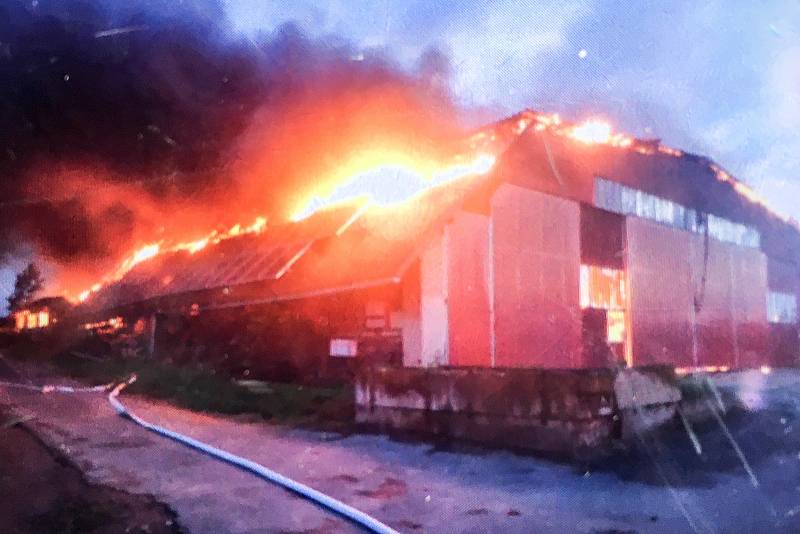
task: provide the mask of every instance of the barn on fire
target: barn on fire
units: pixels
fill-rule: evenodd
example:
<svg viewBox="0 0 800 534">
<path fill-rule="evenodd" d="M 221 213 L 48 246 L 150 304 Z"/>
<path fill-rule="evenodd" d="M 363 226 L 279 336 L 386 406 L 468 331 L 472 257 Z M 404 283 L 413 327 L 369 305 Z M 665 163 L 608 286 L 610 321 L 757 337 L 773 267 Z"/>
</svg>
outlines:
<svg viewBox="0 0 800 534">
<path fill-rule="evenodd" d="M 377 361 L 401 367 L 555 368 L 566 369 L 665 364 L 686 370 L 796 365 L 798 358 L 797 304 L 800 233 L 793 223 L 774 214 L 746 188 L 709 159 L 665 147 L 657 141 L 603 136 L 599 143 L 565 134 L 551 117 L 528 110 L 478 132 L 470 143 L 493 150 L 497 160 L 489 172 L 467 176 L 432 187 L 401 203 L 381 206 L 364 201 L 343 202 L 319 211 L 298 222 L 270 226 L 262 232 L 229 239 L 194 253 L 176 251 L 139 263 L 120 280 L 101 289 L 76 310 L 86 325 L 135 329 L 149 346 L 189 357 L 244 358 L 251 367 L 269 369 L 289 362 L 298 369 L 325 369 L 345 361 Z M 261 335 L 268 350 L 247 343 Z"/>
</svg>

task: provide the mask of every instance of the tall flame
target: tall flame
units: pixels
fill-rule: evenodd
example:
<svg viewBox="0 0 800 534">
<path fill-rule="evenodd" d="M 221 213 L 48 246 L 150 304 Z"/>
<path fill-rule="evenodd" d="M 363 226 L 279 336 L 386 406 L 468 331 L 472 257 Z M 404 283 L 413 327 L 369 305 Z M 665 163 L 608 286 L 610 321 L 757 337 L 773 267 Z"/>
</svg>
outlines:
<svg viewBox="0 0 800 534">
<path fill-rule="evenodd" d="M 291 220 L 296 222 L 306 218 L 323 208 L 349 198 L 359 197 L 368 199 L 372 204 L 385 205 L 403 202 L 421 191 L 430 187 L 469 176 L 486 174 L 491 170 L 496 160 L 495 156 L 490 154 L 480 154 L 466 163 L 456 163 L 443 168 L 431 170 L 432 164 L 428 162 L 407 161 L 399 164 L 392 162 L 352 171 L 351 177 L 339 185 L 329 194 L 324 197 L 314 196 L 292 215 Z"/>
</svg>

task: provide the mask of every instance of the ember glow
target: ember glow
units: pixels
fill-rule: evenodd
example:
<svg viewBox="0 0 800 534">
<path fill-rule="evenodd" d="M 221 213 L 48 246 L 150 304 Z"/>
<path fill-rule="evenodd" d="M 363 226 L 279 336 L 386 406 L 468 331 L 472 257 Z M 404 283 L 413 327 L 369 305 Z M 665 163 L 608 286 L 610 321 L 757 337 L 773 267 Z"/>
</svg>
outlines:
<svg viewBox="0 0 800 534">
<path fill-rule="evenodd" d="M 110 332 L 124 327 L 124 318 L 117 316 L 106 320 L 90 323 L 86 323 L 81 326 L 86 330 L 96 330 L 106 332 Z"/>
<path fill-rule="evenodd" d="M 604 121 L 596 119 L 591 119 L 579 125 L 572 128 L 568 135 L 573 139 L 588 144 L 603 144 L 624 147 L 630 146 L 632 139 L 621 134 L 614 134 L 610 124 Z"/>
<path fill-rule="evenodd" d="M 604 145 L 622 148 L 637 148 L 641 152 L 645 151 L 644 147 L 635 147 L 634 138 L 626 134 L 615 132 L 611 124 L 606 120 L 595 117 L 590 117 L 580 123 L 570 123 L 562 120 L 559 114 L 547 114 L 528 110 L 520 114 L 514 129 L 515 134 L 519 134 L 531 126 L 534 131 L 541 132 L 546 131 L 553 134 L 569 138 L 587 145 Z M 677 156 L 682 154 L 679 150 L 669 149 L 666 153 Z M 646 149 L 648 153 L 652 153 L 653 149 Z"/>
<path fill-rule="evenodd" d="M 787 223 L 796 224 L 793 220 L 775 212 L 768 206 L 767 202 L 752 189 L 745 184 L 737 180 L 726 171 L 716 164 L 712 163 L 709 167 L 719 181 L 728 183 L 741 195 L 751 202 L 760 206 Z"/>
<path fill-rule="evenodd" d="M 466 162 L 459 162 L 440 168 L 432 161 L 417 159 L 403 152 L 366 151 L 353 157 L 331 178 L 331 182 L 341 184 L 335 187 L 332 192 L 323 198 L 314 196 L 290 219 L 295 222 L 307 218 L 321 208 L 353 198 L 367 198 L 371 205 L 388 205 L 404 201 L 426 188 L 468 176 L 487 174 L 496 162 L 492 154 L 481 154 Z M 78 295 L 77 300 L 83 302 L 107 285 L 123 278 L 128 272 L 139 264 L 162 254 L 180 252 L 194 254 L 221 241 L 243 235 L 261 233 L 266 227 L 267 221 L 265 217 L 257 217 L 255 221 L 247 227 L 237 223 L 225 232 L 213 231 L 197 239 L 178 242 L 158 241 L 141 246 L 124 259 L 114 271 Z"/>
</svg>

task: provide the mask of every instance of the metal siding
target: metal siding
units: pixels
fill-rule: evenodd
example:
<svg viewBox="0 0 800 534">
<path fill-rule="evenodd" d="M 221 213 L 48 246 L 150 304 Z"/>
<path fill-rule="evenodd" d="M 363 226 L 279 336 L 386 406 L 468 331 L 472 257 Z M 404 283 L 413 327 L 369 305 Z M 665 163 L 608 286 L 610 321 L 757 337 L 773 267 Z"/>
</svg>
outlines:
<svg viewBox="0 0 800 534">
<path fill-rule="evenodd" d="M 627 258 L 630 284 L 631 320 L 634 365 L 662 363 L 684 366 L 692 366 L 692 302 L 693 296 L 690 257 L 692 235 L 631 216 L 626 222 L 628 254 Z"/>
<path fill-rule="evenodd" d="M 488 216 L 463 212 L 458 214 L 447 228 L 447 270 L 447 287 L 449 350 L 449 364 L 463 366 L 491 366 L 488 282 Z"/>
<path fill-rule="evenodd" d="M 700 306 L 695 316 L 697 343 L 697 363 L 701 366 L 735 366 L 735 348 L 732 309 L 731 267 L 730 246 L 709 238 L 708 243 L 709 248 L 707 266 L 704 267 L 705 242 L 704 235 L 693 236 L 691 257 L 694 279 L 695 294 Z M 703 274 L 705 268 L 706 273 L 705 282 L 703 284 Z"/>
<path fill-rule="evenodd" d="M 581 364 L 581 315 L 579 307 L 579 273 L 580 257 L 579 234 L 579 208 L 577 203 L 519 187 L 507 184 L 499 188 L 492 200 L 491 229 L 494 307 L 495 362 L 498 367 L 575 367 Z"/>
<path fill-rule="evenodd" d="M 769 338 L 770 364 L 777 367 L 783 367 L 798 366 L 800 363 L 798 332 L 798 326 L 791 324 L 769 324 Z"/>
<path fill-rule="evenodd" d="M 445 234 L 440 234 L 429 245 L 422 254 L 420 279 L 421 289 L 420 309 L 421 333 L 421 366 L 428 366 L 445 365 L 448 360 L 447 345 L 448 335 L 447 330 L 448 324 L 446 295 L 447 283 Z"/>
<path fill-rule="evenodd" d="M 772 258 L 767 258 L 768 278 L 768 285 L 771 290 L 788 293 L 797 293 L 798 289 L 798 275 L 796 267 L 793 264 Z"/>
<path fill-rule="evenodd" d="M 733 312 L 736 331 L 735 367 L 755 367 L 767 363 L 769 336 L 769 329 L 767 321 L 766 299 L 768 282 L 767 263 L 766 257 L 760 250 L 737 247 L 731 247 L 732 286 Z"/>
<path fill-rule="evenodd" d="M 797 366 L 800 362 L 800 334 L 797 324 L 770 324 L 768 338 L 771 365 L 780 367 L 791 366 Z M 798 271 L 794 264 L 769 257 L 767 261 L 769 290 L 792 294 L 800 301 L 800 286 L 798 282 Z"/>
<path fill-rule="evenodd" d="M 409 269 L 401 285 L 401 300 L 399 310 L 394 313 L 391 318 L 391 324 L 393 328 L 400 328 L 402 334 L 403 366 L 422 366 L 421 315 L 421 289 L 420 262 L 416 262 Z"/>
<path fill-rule="evenodd" d="M 765 255 L 758 250 L 722 243 L 710 238 L 707 280 L 701 308 L 697 315 L 698 365 L 704 366 L 755 367 L 767 363 L 768 334 L 766 304 L 767 286 L 767 267 Z M 695 270 L 695 283 L 699 293 L 703 266 L 704 245 L 702 236 L 697 236 L 694 241 L 693 263 Z"/>
<path fill-rule="evenodd" d="M 765 363 L 768 341 L 766 319 L 767 268 L 765 256 L 759 250 L 723 243 L 709 238 L 708 264 L 704 267 L 705 245 L 703 236 L 676 230 L 634 217 L 629 217 L 626 222 L 628 245 L 628 267 L 631 284 L 631 318 L 633 333 L 634 365 L 661 363 L 684 367 L 704 366 L 752 367 Z M 701 305 L 695 314 L 695 297 Z M 704 268 L 707 277 L 703 284 Z"/>
</svg>

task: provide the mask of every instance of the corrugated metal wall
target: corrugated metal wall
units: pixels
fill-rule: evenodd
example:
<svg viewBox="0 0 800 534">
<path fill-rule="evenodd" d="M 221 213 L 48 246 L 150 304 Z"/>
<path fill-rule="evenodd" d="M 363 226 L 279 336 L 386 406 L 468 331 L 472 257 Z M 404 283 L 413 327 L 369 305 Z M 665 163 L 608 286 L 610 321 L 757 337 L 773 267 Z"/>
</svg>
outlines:
<svg viewBox="0 0 800 534">
<path fill-rule="evenodd" d="M 628 268 L 631 290 L 631 312 L 634 364 L 666 363 L 678 366 L 753 366 L 766 360 L 766 302 L 767 282 L 766 259 L 762 252 L 708 239 L 708 255 L 704 236 L 684 232 L 630 216 L 626 221 L 628 254 Z"/>
<path fill-rule="evenodd" d="M 793 366 L 800 364 L 800 342 L 798 338 L 798 326 L 794 324 L 769 324 L 769 347 L 771 358 L 771 364 L 777 366 Z M 794 264 L 768 257 L 768 286 L 771 291 L 796 295 L 800 298 L 800 284 L 798 284 L 798 271 Z"/>
<path fill-rule="evenodd" d="M 444 365 L 448 363 L 448 354 L 447 281 L 446 256 L 447 250 L 446 241 L 446 234 L 442 233 L 431 241 L 421 255 L 420 266 L 420 283 L 421 287 L 420 296 L 421 347 L 420 356 L 422 366 Z"/>
<path fill-rule="evenodd" d="M 420 315 L 421 305 L 421 283 L 420 262 L 415 262 L 409 269 L 402 282 L 399 309 L 391 315 L 391 325 L 401 329 L 402 333 L 403 359 L 403 366 L 422 366 L 422 356 L 421 319 Z"/>
<path fill-rule="evenodd" d="M 691 249 L 691 234 L 681 232 L 637 218 L 629 217 L 626 221 L 628 256 L 628 274 L 630 282 L 630 307 L 634 365 L 644 365 L 656 363 L 671 363 L 677 366 L 692 366 L 692 309 L 693 289 L 690 259 Z"/>
<path fill-rule="evenodd" d="M 703 236 L 691 235 L 690 240 L 691 246 L 689 258 L 691 263 L 694 292 L 694 298 L 698 302 L 696 316 L 697 362 L 699 366 L 718 366 L 722 365 L 733 366 L 735 358 L 734 352 L 735 348 L 731 299 L 731 278 L 730 257 L 728 247 L 711 239 L 707 240 L 709 247 L 707 261 L 705 259 L 705 240 Z"/>
<path fill-rule="evenodd" d="M 733 245 L 725 245 L 730 249 L 732 301 L 735 334 L 734 343 L 734 367 L 756 367 L 768 362 L 768 329 L 766 304 L 767 282 L 767 258 L 760 250 L 737 247 Z"/>
<path fill-rule="evenodd" d="M 447 227 L 447 298 L 448 306 L 449 364 L 459 366 L 491 366 L 489 291 L 489 253 L 489 218 L 485 215 L 460 212 Z"/>
<path fill-rule="evenodd" d="M 492 199 L 491 222 L 491 251 L 493 290 L 494 362 L 497 366 L 520 367 L 576 367 L 581 365 L 581 315 L 579 305 L 579 276 L 580 256 L 579 233 L 579 205 L 575 202 L 504 183 Z"/>
</svg>

